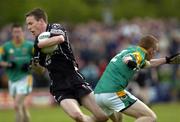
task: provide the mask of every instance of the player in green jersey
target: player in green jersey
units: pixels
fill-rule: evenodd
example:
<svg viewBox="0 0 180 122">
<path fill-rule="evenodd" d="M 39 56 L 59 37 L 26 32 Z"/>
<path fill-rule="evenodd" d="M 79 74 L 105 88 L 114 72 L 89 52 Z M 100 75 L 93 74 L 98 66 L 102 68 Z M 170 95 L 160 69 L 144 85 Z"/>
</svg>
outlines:
<svg viewBox="0 0 180 122">
<path fill-rule="evenodd" d="M 128 82 L 139 69 L 144 68 L 151 67 L 155 67 L 168 62 L 170 58 L 169 57 L 156 59 L 152 59 L 158 49 L 158 41 L 155 37 L 151 36 L 147 36 L 143 37 L 139 42 L 137 46 L 131 46 L 126 49 L 123 50 L 119 53 L 113 58 L 111 60 L 107 66 L 96 87 L 94 92 L 96 101 L 100 107 L 104 110 L 106 114 L 110 117 L 113 122 L 122 122 L 122 113 L 123 113 L 132 117 L 136 118 L 136 122 L 155 122 L 157 118 L 155 113 L 146 105 L 126 90 L 125 90 L 128 84 Z"/>
<path fill-rule="evenodd" d="M 3 67 L 4 67 L 9 79 L 8 84 L 9 82 L 9 90 L 10 94 L 14 99 L 14 106 L 16 114 L 16 122 L 29 122 L 29 114 L 26 106 L 24 102 L 25 98 L 32 90 L 32 77 L 28 71 L 28 66 L 30 62 L 32 56 L 33 50 L 33 43 L 24 39 L 24 35 L 23 28 L 18 24 L 13 24 L 12 29 L 12 40 L 9 41 L 2 45 L 0 49 L 0 66 Z"/>
</svg>

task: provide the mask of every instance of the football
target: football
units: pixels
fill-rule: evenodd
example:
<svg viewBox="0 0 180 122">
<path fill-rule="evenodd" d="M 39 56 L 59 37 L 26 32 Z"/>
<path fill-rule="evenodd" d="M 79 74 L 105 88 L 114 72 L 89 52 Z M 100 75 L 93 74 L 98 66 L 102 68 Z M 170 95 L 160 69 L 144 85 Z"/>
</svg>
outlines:
<svg viewBox="0 0 180 122">
<path fill-rule="evenodd" d="M 52 53 L 54 51 L 58 48 L 58 45 L 55 45 L 47 47 L 41 49 L 41 53 L 42 52 L 46 54 Z M 50 36 L 51 35 L 50 32 L 45 32 L 41 33 L 38 37 L 38 40 L 39 42 L 46 41 L 46 38 L 47 40 Z"/>
</svg>

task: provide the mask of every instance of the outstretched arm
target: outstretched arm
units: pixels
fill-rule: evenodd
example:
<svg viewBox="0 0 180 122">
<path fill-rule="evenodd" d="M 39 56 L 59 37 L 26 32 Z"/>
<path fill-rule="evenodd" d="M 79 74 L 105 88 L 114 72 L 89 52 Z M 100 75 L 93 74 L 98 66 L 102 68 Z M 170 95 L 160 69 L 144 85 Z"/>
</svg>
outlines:
<svg viewBox="0 0 180 122">
<path fill-rule="evenodd" d="M 166 58 L 160 58 L 158 59 L 152 59 L 148 62 L 147 60 L 146 62 L 146 66 L 149 67 L 157 67 L 158 66 L 166 63 Z"/>
<path fill-rule="evenodd" d="M 145 68 L 150 67 L 156 67 L 162 64 L 179 64 L 180 62 L 180 53 L 178 53 L 176 54 L 168 57 L 156 59 L 151 59 L 150 61 L 146 61 Z"/>
</svg>

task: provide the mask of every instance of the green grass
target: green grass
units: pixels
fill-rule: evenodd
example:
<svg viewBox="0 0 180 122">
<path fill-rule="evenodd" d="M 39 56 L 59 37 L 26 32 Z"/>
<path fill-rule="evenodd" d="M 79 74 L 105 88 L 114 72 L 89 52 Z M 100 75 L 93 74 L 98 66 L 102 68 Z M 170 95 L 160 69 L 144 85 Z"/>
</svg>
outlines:
<svg viewBox="0 0 180 122">
<path fill-rule="evenodd" d="M 61 108 L 56 106 L 57 107 L 34 107 L 30 108 L 31 118 L 31 122 L 73 122 L 73 120 L 68 117 L 62 110 Z M 158 117 L 158 122 L 180 122 L 180 103 L 169 103 L 167 104 L 157 104 L 152 106 L 153 111 L 154 110 Z M 14 117 L 15 119 L 14 113 L 12 109 L 8 109 L 4 110 L 0 110 L 0 122 L 14 122 Z M 125 116 L 124 118 L 124 122 L 133 122 L 134 120 L 135 119 Z M 86 109 L 81 109 L 86 113 L 90 113 L 85 110 Z"/>
</svg>

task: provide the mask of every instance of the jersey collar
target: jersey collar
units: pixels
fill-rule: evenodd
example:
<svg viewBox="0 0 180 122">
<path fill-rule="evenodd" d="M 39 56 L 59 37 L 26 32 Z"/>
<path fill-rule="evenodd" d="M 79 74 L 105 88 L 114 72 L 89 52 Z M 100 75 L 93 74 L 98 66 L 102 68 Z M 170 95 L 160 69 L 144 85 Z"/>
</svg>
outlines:
<svg viewBox="0 0 180 122">
<path fill-rule="evenodd" d="M 12 40 L 12 44 L 16 47 L 20 47 L 24 42 L 24 38 L 18 45 L 14 40 Z"/>
<path fill-rule="evenodd" d="M 147 50 L 145 48 L 138 46 L 141 50 L 147 54 Z"/>
</svg>

